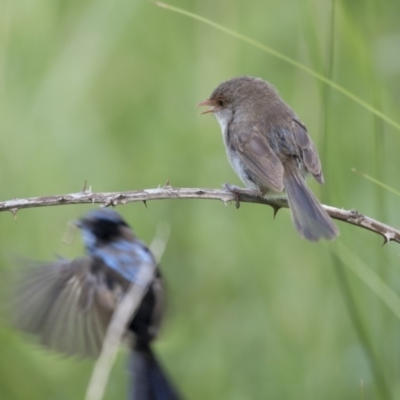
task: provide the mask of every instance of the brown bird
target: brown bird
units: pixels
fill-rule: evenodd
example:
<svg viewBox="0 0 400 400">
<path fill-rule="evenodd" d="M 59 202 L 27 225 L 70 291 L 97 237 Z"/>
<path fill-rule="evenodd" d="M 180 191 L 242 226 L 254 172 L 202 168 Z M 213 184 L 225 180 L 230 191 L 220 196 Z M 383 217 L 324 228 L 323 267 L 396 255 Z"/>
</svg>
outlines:
<svg viewBox="0 0 400 400">
<path fill-rule="evenodd" d="M 229 161 L 235 172 L 249 189 L 257 190 L 264 196 L 286 191 L 294 225 L 301 236 L 311 241 L 317 241 L 322 238 L 329 240 L 336 238 L 339 232 L 332 220 L 308 187 L 304 179 L 307 174 L 311 174 L 320 184 L 324 183 L 319 157 L 314 144 L 308 134 L 307 129 L 290 107 L 282 100 L 274 87 L 260 78 L 243 76 L 231 79 L 220 84 L 213 92 L 208 100 L 200 102 L 197 106 L 210 106 L 202 114 L 213 113 L 220 125 Z M 235 187 L 228 186 L 234 191 Z"/>
</svg>

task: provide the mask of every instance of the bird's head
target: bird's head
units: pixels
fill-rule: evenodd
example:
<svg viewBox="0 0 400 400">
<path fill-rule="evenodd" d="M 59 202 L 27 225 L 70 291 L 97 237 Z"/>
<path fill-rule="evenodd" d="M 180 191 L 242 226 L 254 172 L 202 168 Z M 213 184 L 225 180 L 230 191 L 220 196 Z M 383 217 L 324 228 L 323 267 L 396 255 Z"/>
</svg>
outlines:
<svg viewBox="0 0 400 400">
<path fill-rule="evenodd" d="M 95 246 L 102 245 L 121 239 L 125 239 L 132 240 L 134 237 L 133 231 L 121 216 L 115 211 L 111 209 L 99 209 L 89 212 L 77 221 L 74 224 L 82 230 L 83 239 L 86 246 L 89 249 Z"/>
</svg>

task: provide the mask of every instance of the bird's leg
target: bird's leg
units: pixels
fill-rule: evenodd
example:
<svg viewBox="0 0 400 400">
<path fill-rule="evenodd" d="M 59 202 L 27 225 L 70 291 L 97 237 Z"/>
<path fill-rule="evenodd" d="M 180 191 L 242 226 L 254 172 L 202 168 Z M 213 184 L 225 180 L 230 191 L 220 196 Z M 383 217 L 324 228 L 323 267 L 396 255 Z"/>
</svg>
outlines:
<svg viewBox="0 0 400 400">
<path fill-rule="evenodd" d="M 235 197 L 235 203 L 237 210 L 240 206 L 240 195 L 244 195 L 257 196 L 261 197 L 263 196 L 261 192 L 257 190 L 253 190 L 239 187 L 228 183 L 223 184 L 223 188 L 232 193 Z"/>
</svg>

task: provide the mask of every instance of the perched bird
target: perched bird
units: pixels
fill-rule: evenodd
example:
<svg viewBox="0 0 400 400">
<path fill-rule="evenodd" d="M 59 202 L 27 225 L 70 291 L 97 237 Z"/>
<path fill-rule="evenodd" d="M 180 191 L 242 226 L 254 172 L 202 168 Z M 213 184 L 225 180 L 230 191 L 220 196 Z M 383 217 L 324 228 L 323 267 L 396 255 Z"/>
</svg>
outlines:
<svg viewBox="0 0 400 400">
<path fill-rule="evenodd" d="M 155 274 L 136 312 L 127 329 L 133 336 L 133 342 L 130 362 L 133 379 L 133 387 L 129 399 L 142 400 L 174 400 L 180 398 L 164 373 L 151 348 L 150 344 L 159 331 L 164 307 L 164 293 L 162 281 L 154 257 L 146 245 L 137 238 L 131 229 L 118 213 L 109 209 L 99 209 L 88 213 L 75 224 L 81 229 L 87 255 L 73 260 L 61 259 L 46 263 L 28 262 L 28 267 L 21 272 L 15 291 L 13 306 L 14 324 L 23 331 L 37 335 L 42 343 L 50 348 L 68 355 L 95 356 L 99 354 L 107 328 L 114 311 L 129 287 L 137 282 L 138 270 L 145 264 L 155 266 Z"/>
<path fill-rule="evenodd" d="M 316 241 L 322 238 L 329 240 L 333 239 L 340 234 L 336 226 L 308 187 L 304 179 L 307 174 L 311 174 L 320 184 L 324 183 L 319 156 L 306 128 L 289 106 L 282 100 L 273 86 L 261 79 L 247 76 L 240 76 L 221 83 L 212 93 L 209 99 L 199 103 L 198 106 L 210 106 L 202 114 L 213 113 L 220 125 L 228 158 L 233 169 L 247 187 L 267 195 L 286 192 L 294 225 L 301 236 L 311 241 Z M 240 189 L 229 185 L 229 189 L 240 194 Z"/>
</svg>

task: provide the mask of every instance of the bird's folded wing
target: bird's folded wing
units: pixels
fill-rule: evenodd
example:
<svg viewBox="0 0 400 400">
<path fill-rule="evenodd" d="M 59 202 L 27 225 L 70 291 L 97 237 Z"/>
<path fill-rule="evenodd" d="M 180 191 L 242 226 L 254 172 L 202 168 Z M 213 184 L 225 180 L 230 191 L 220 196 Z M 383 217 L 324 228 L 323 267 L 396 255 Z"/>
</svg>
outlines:
<svg viewBox="0 0 400 400">
<path fill-rule="evenodd" d="M 283 179 L 284 168 L 280 160 L 269 145 L 267 137 L 259 131 L 256 126 L 249 126 L 248 129 L 242 129 L 240 134 L 235 137 L 233 144 L 236 148 L 239 156 L 244 165 L 256 178 L 256 179 L 267 187 L 277 192 L 281 192 L 284 190 Z"/>
<path fill-rule="evenodd" d="M 293 119 L 291 129 L 295 138 L 297 144 L 300 148 L 302 152 L 303 157 L 303 161 L 308 170 L 310 174 L 312 174 L 317 181 L 322 184 L 324 183 L 324 179 L 322 174 L 321 165 L 318 153 L 312 140 L 308 134 L 305 126 L 297 119 Z"/>
</svg>

